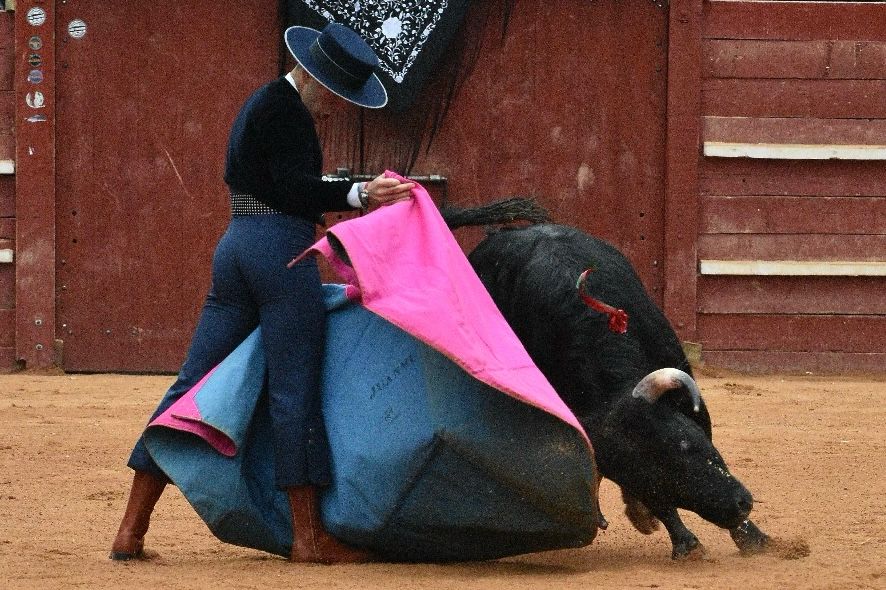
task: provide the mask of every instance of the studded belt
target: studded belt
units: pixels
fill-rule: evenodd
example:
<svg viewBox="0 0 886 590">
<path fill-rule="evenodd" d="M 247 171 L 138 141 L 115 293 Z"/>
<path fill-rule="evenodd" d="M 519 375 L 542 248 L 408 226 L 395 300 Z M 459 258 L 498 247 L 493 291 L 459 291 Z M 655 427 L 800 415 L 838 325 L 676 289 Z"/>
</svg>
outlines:
<svg viewBox="0 0 886 590">
<path fill-rule="evenodd" d="M 231 194 L 230 197 L 232 216 L 259 215 L 282 215 L 283 213 L 273 208 L 249 194 Z"/>
</svg>

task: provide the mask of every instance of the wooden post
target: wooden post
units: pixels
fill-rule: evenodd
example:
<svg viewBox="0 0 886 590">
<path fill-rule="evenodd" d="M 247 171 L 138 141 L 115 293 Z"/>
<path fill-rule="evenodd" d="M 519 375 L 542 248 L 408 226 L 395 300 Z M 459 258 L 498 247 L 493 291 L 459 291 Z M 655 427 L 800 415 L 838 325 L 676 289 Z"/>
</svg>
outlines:
<svg viewBox="0 0 886 590">
<path fill-rule="evenodd" d="M 15 19 L 15 65 L 14 69 L 16 148 L 16 301 L 15 327 L 16 357 L 27 369 L 44 369 L 57 365 L 55 349 L 56 302 L 55 285 L 56 255 L 55 230 L 55 1 L 18 1 Z"/>
<path fill-rule="evenodd" d="M 696 338 L 697 258 L 701 108 L 701 65 L 703 14 L 703 0 L 671 0 L 669 18 L 667 130 L 665 209 L 665 224 L 664 311 L 682 340 L 692 340 Z"/>
</svg>

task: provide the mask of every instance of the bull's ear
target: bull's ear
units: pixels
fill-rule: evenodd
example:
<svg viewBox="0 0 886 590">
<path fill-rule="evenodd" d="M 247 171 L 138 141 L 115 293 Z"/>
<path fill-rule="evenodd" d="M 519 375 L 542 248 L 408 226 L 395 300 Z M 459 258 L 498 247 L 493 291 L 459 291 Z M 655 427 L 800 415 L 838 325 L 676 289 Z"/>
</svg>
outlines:
<svg viewBox="0 0 886 590">
<path fill-rule="evenodd" d="M 685 387 L 692 397 L 693 407 L 694 412 L 699 412 L 701 407 L 701 396 L 698 386 L 692 377 L 685 372 L 675 368 L 663 368 L 646 375 L 634 388 L 632 396 L 636 398 L 642 398 L 651 403 L 655 403 L 666 392 Z"/>
</svg>

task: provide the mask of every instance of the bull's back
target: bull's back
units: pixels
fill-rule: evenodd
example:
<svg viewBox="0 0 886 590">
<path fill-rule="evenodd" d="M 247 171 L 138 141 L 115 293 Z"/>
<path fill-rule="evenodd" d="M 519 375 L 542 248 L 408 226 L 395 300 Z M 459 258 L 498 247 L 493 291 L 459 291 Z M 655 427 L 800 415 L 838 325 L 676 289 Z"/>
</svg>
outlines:
<svg viewBox="0 0 886 590">
<path fill-rule="evenodd" d="M 616 307 L 635 308 L 637 312 L 648 315 L 651 300 L 630 263 L 623 254 L 610 244 L 572 227 L 554 224 L 540 224 L 521 228 L 506 228 L 490 235 L 468 256 L 471 264 L 498 304 L 503 305 L 517 319 L 525 317 L 528 323 L 530 317 L 541 315 L 547 320 L 573 321 L 588 315 L 588 311 L 576 293 L 576 281 L 583 271 L 592 268 L 586 286 L 590 294 Z"/>
<path fill-rule="evenodd" d="M 539 224 L 517 229 L 504 229 L 487 237 L 469 256 L 469 260 L 501 311 L 536 363 L 565 399 L 571 397 L 570 389 L 582 395 L 615 396 L 623 383 L 665 366 L 688 367 L 677 337 L 663 314 L 650 297 L 628 259 L 612 245 L 572 227 L 554 224 Z M 591 296 L 616 308 L 624 309 L 629 314 L 628 333 L 624 335 L 611 333 L 604 316 L 589 309 L 577 295 L 576 280 L 589 267 L 594 269 L 587 278 L 586 289 Z M 588 400 L 565 400 L 572 405 Z"/>
</svg>

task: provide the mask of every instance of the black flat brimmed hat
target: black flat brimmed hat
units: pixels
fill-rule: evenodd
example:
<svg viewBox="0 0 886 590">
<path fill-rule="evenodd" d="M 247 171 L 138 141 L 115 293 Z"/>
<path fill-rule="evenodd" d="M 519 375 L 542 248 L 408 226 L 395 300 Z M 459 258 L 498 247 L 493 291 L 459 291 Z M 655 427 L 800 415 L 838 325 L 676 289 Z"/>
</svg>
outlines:
<svg viewBox="0 0 886 590">
<path fill-rule="evenodd" d="M 298 63 L 314 78 L 333 93 L 357 105 L 368 108 L 382 108 L 387 102 L 387 92 L 374 72 L 379 62 L 378 57 L 364 40 L 355 32 L 346 26 L 336 23 L 329 23 L 322 32 L 307 27 L 295 26 L 289 27 L 285 32 L 285 42 L 290 52 Z"/>
</svg>

